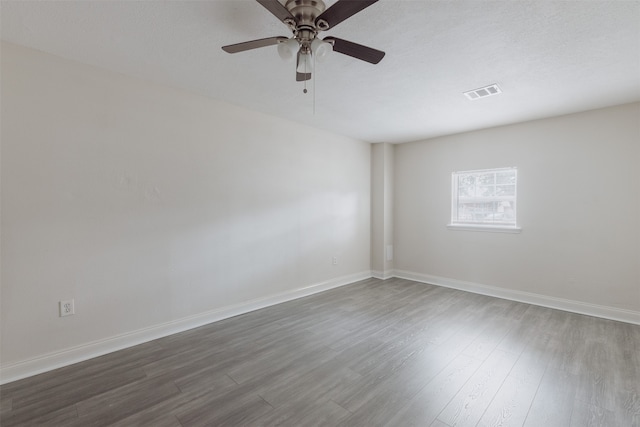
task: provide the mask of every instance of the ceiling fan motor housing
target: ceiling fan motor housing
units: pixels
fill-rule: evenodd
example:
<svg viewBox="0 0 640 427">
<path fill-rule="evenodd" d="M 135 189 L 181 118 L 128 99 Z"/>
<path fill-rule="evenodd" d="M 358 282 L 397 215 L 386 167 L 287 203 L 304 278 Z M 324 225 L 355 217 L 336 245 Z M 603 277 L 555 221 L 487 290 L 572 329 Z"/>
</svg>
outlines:
<svg viewBox="0 0 640 427">
<path fill-rule="evenodd" d="M 315 19 L 327 8 L 322 0 L 288 0 L 285 6 L 296 20 L 297 24 L 295 29 L 297 33 L 307 33 L 305 34 L 299 34 L 310 41 L 314 38 L 318 30 L 323 30 L 329 27 L 324 20 L 320 20 L 317 24 Z M 316 24 L 319 25 L 316 29 Z M 325 28 L 322 27 L 326 24 Z"/>
</svg>

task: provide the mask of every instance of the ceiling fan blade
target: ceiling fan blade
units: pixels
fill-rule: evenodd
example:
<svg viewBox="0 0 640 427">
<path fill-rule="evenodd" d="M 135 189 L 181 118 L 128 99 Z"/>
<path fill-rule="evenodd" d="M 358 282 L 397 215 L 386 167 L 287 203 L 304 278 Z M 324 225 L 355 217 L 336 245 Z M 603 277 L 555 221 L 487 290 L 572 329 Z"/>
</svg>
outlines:
<svg viewBox="0 0 640 427">
<path fill-rule="evenodd" d="M 248 50 L 269 46 L 278 44 L 280 42 L 288 40 L 288 38 L 283 36 L 275 36 L 277 37 L 272 37 L 249 41 L 231 45 L 223 46 L 222 48 L 225 52 L 230 53 L 236 53 Z"/>
<path fill-rule="evenodd" d="M 286 24 L 285 20 L 292 19 L 295 23 L 295 18 L 291 14 L 288 9 L 284 6 L 277 0 L 256 0 L 282 22 Z"/>
<path fill-rule="evenodd" d="M 302 73 L 296 72 L 296 81 L 304 81 L 311 80 L 311 73 Z"/>
<path fill-rule="evenodd" d="M 385 52 L 378 50 L 352 42 L 334 37 L 325 37 L 324 41 L 332 42 L 334 51 L 374 64 L 378 64 L 385 55 Z"/>
<path fill-rule="evenodd" d="M 316 26 L 320 20 L 324 21 L 329 26 L 323 25 L 318 25 L 324 30 L 335 27 L 338 24 L 378 1 L 379 0 L 339 0 L 331 6 L 316 18 Z"/>
</svg>

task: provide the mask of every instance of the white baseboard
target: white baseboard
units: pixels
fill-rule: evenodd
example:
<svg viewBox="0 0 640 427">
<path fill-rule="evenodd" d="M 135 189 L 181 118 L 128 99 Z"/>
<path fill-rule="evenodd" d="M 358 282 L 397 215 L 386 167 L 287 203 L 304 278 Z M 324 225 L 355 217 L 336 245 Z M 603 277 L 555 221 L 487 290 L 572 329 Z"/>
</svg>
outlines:
<svg viewBox="0 0 640 427">
<path fill-rule="evenodd" d="M 502 288 L 436 276 L 399 270 L 394 270 L 394 277 L 445 287 L 461 290 L 484 295 L 556 309 L 581 314 L 634 324 L 640 325 L 640 312 L 612 307 L 571 300 L 538 294 Z"/>
<path fill-rule="evenodd" d="M 352 283 L 372 277 L 371 270 L 336 278 L 327 281 L 266 297 L 256 299 L 231 306 L 224 307 L 195 315 L 123 334 L 40 356 L 35 358 L 0 366 L 0 384 L 4 384 L 83 361 L 109 353 L 198 327 L 214 322 L 270 306 L 300 298 Z"/>
<path fill-rule="evenodd" d="M 388 270 L 383 272 L 374 270 L 372 270 L 371 273 L 371 277 L 379 279 L 384 280 L 395 277 L 394 272 L 394 270 Z"/>
</svg>

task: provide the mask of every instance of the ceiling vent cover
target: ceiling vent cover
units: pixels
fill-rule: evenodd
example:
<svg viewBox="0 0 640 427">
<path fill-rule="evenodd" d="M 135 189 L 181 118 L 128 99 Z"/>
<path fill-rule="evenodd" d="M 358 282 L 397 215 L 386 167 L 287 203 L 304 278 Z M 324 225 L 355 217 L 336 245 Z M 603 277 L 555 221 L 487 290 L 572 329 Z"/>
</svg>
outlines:
<svg viewBox="0 0 640 427">
<path fill-rule="evenodd" d="M 502 93 L 501 89 L 499 88 L 497 84 L 494 84 L 466 92 L 463 93 L 467 98 L 471 100 L 475 100 L 495 95 Z"/>
</svg>

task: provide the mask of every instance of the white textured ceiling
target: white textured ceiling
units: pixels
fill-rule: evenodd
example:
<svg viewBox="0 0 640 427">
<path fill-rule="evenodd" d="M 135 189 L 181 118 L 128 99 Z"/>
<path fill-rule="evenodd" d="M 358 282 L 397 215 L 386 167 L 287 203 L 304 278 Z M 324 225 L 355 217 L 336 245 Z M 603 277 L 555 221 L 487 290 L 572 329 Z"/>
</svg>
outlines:
<svg viewBox="0 0 640 427">
<path fill-rule="evenodd" d="M 302 83 L 296 82 L 294 64 L 281 61 L 274 46 L 231 55 L 222 51 L 220 46 L 276 35 L 290 36 L 288 29 L 254 0 L 166 1 L 53 1 L 1 0 L 1 39 L 78 61 L 168 85 L 370 142 L 404 142 L 636 101 L 640 100 L 640 1 L 427 1 L 381 0 L 322 35 L 331 35 L 386 51 L 386 57 L 375 66 L 337 53 L 318 66 L 307 95 L 302 94 Z M 474 101 L 467 100 L 461 92 L 497 82 L 504 92 L 500 95 Z"/>
</svg>

